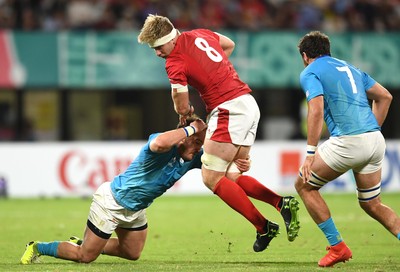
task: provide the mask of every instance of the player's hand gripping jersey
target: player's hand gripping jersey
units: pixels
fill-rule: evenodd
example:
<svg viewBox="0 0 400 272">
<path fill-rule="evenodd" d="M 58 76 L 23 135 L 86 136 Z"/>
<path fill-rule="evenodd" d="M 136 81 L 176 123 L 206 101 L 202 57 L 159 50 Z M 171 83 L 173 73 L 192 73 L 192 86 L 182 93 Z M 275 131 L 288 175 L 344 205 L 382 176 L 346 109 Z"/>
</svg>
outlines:
<svg viewBox="0 0 400 272">
<path fill-rule="evenodd" d="M 201 97 L 205 103 L 207 112 L 209 112 L 220 104 L 226 101 L 231 100 L 244 94 L 252 92 L 249 86 L 240 80 L 237 73 L 225 54 L 219 43 L 219 36 L 215 33 L 209 30 L 203 29 L 198 29 L 184 32 L 179 36 L 175 47 L 166 60 L 166 69 L 172 88 L 176 87 L 189 85 L 197 89 Z"/>
</svg>

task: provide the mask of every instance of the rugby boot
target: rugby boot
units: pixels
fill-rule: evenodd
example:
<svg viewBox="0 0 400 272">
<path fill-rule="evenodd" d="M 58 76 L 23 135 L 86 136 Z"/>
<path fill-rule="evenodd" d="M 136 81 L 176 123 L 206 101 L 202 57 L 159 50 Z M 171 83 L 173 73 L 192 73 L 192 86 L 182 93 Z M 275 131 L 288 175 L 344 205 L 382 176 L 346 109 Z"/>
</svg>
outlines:
<svg viewBox="0 0 400 272">
<path fill-rule="evenodd" d="M 282 205 L 280 209 L 280 212 L 284 220 L 286 228 L 287 235 L 287 239 L 291 242 L 294 241 L 298 234 L 300 227 L 300 223 L 298 219 L 299 202 L 293 197 L 291 196 L 286 196 L 282 198 Z"/>
<path fill-rule="evenodd" d="M 20 260 L 21 264 L 29 264 L 39 262 L 39 258 L 40 254 L 38 251 L 37 247 L 38 241 L 30 241 L 26 246 L 26 247 L 25 251 Z"/>
<path fill-rule="evenodd" d="M 266 233 L 261 234 L 257 232 L 256 237 L 256 241 L 254 242 L 253 249 L 256 252 L 260 252 L 266 249 L 273 238 L 275 238 L 279 233 L 279 225 L 271 221 L 267 221 L 267 222 L 264 228 L 265 232 Z"/>
<path fill-rule="evenodd" d="M 329 251 L 328 252 L 317 264 L 321 267 L 332 267 L 337 263 L 341 262 L 345 262 L 352 258 L 352 253 L 348 246 L 343 241 L 338 244 L 333 246 L 329 246 L 325 249 Z"/>
</svg>

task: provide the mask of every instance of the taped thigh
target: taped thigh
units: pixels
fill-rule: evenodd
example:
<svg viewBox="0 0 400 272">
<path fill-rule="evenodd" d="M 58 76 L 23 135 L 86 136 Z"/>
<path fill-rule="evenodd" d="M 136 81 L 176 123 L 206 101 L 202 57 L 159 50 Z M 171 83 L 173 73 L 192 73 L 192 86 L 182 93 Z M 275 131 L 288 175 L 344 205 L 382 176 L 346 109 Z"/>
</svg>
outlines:
<svg viewBox="0 0 400 272">
<path fill-rule="evenodd" d="M 363 189 L 357 188 L 357 190 L 358 198 L 359 202 L 367 202 L 379 196 L 381 191 L 381 182 L 380 182 L 375 186 L 367 189 Z"/>
<path fill-rule="evenodd" d="M 217 156 L 210 154 L 204 152 L 201 158 L 202 163 L 204 168 L 215 171 L 219 172 L 223 172 L 225 173 L 227 169 L 230 162 L 226 161 L 222 159 Z"/>
<path fill-rule="evenodd" d="M 315 173 L 312 171 L 311 170 L 311 175 L 309 181 L 308 179 L 307 183 L 315 187 L 321 188 L 322 187 L 328 183 L 330 182 L 330 181 L 319 176 Z M 299 175 L 301 178 L 302 176 L 301 169 L 300 168 Z"/>
<path fill-rule="evenodd" d="M 241 173 L 241 172 L 238 168 L 235 162 L 232 162 L 229 166 L 227 170 L 227 173 Z"/>
</svg>

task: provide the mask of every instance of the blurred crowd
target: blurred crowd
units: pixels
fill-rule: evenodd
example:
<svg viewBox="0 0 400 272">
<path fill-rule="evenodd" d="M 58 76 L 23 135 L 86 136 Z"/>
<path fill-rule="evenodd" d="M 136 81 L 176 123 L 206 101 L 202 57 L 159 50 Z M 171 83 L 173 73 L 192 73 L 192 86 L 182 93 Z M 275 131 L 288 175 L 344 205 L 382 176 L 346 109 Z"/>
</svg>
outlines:
<svg viewBox="0 0 400 272">
<path fill-rule="evenodd" d="M 195 28 L 228 29 L 252 31 L 269 30 L 305 30 L 316 29 L 333 32 L 356 31 L 370 31 L 387 32 L 400 30 L 400 0 L 0 0 L 0 29 L 7 29 L 29 31 L 39 30 L 46 31 L 79 30 L 96 30 L 100 31 L 113 30 L 139 30 L 147 14 L 157 14 L 169 17 L 177 28 L 182 30 Z"/>
</svg>

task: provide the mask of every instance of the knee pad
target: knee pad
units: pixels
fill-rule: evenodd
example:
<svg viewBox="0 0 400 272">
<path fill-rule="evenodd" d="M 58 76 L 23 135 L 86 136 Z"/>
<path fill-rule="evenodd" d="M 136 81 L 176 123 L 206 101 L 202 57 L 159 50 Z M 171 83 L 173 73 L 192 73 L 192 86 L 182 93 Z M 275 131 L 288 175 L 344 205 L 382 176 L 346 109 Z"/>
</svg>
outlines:
<svg viewBox="0 0 400 272">
<path fill-rule="evenodd" d="M 204 168 L 215 171 L 219 172 L 223 172 L 225 173 L 227 169 L 230 162 L 228 162 L 214 155 L 209 154 L 204 152 L 201 158 L 202 163 Z"/>
<path fill-rule="evenodd" d="M 381 183 L 379 182 L 376 186 L 366 189 L 361 189 L 357 188 L 357 190 L 358 198 L 359 202 L 367 202 L 375 198 L 380 195 L 381 189 Z"/>
</svg>

